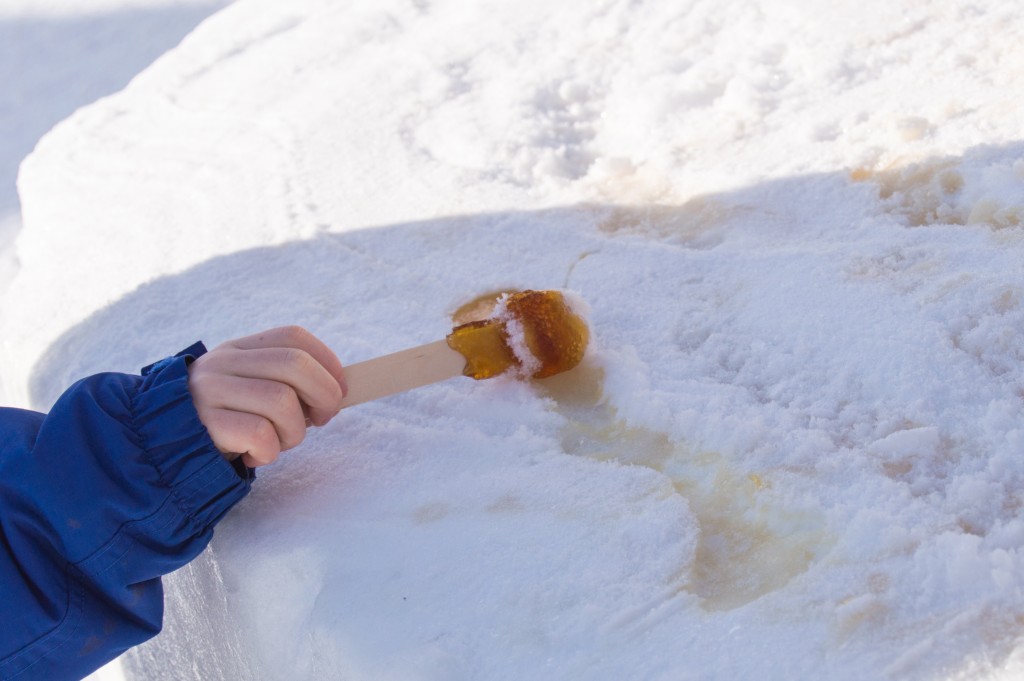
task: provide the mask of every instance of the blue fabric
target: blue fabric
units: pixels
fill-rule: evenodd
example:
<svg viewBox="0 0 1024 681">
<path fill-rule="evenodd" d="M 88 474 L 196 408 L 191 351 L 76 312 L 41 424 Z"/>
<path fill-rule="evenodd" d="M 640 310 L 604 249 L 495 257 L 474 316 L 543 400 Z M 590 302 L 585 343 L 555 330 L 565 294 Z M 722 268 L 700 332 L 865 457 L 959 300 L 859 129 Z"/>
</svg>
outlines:
<svg viewBox="0 0 1024 681">
<path fill-rule="evenodd" d="M 201 344 L 146 368 L 143 376 L 107 373 L 87 378 L 71 387 L 47 414 L 0 408 L 0 679 L 21 681 L 79 679 L 131 647 L 157 634 L 162 626 L 163 596 L 160 577 L 184 565 L 206 548 L 217 521 L 250 490 L 251 472 L 228 463 L 219 453 L 197 415 L 188 390 L 187 364 L 205 351 Z"/>
</svg>

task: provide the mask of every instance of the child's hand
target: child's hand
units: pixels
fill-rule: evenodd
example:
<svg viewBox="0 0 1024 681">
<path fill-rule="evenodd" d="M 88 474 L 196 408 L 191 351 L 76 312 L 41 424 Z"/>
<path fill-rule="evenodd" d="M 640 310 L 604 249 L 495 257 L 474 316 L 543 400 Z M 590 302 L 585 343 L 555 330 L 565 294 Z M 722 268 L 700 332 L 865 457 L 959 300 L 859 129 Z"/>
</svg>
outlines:
<svg viewBox="0 0 1024 681">
<path fill-rule="evenodd" d="M 272 463 L 281 452 L 297 445 L 303 440 L 308 425 L 324 425 L 338 413 L 346 388 L 341 362 L 329 348 L 305 329 L 290 325 L 223 343 L 194 361 L 189 370 L 189 387 L 199 416 L 215 444 L 229 461 L 240 455 L 247 466 L 254 467 Z"/>
</svg>

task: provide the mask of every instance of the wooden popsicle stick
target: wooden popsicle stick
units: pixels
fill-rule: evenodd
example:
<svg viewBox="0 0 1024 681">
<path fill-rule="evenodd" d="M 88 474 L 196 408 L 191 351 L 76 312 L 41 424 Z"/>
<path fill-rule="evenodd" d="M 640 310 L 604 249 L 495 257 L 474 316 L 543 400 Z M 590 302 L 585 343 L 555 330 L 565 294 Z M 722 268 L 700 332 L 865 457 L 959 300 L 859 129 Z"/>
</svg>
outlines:
<svg viewBox="0 0 1024 681">
<path fill-rule="evenodd" d="M 348 391 L 342 402 L 342 409 L 461 375 L 466 364 L 466 357 L 450 348 L 445 340 L 433 342 L 343 367 Z"/>
</svg>

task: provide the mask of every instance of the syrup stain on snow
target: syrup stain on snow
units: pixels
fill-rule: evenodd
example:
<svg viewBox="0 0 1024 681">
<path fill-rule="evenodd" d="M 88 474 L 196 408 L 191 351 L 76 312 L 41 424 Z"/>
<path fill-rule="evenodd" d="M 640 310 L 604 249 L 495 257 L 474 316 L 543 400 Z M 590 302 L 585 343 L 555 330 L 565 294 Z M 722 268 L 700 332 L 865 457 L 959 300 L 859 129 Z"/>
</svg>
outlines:
<svg viewBox="0 0 1024 681">
<path fill-rule="evenodd" d="M 771 479 L 766 475 L 740 472 L 717 452 L 698 452 L 660 432 L 631 425 L 617 418 L 613 408 L 603 400 L 601 369 L 586 362 L 570 373 L 539 381 L 543 391 L 566 421 L 561 437 L 563 450 L 571 455 L 648 467 L 668 477 L 677 493 L 686 499 L 701 529 L 694 563 L 683 580 L 683 589 L 698 596 L 704 609 L 714 611 L 731 610 L 786 586 L 795 576 L 805 572 L 829 544 L 823 518 L 775 505 L 771 493 Z"/>
<path fill-rule="evenodd" d="M 610 236 L 621 235 L 636 235 L 662 242 L 700 250 L 712 249 L 723 241 L 722 233 L 730 220 L 743 210 L 737 207 L 728 205 L 711 197 L 697 196 L 680 205 L 658 205 L 613 207 L 604 211 L 597 226 L 601 232 Z"/>
<path fill-rule="evenodd" d="M 943 157 L 912 161 L 897 159 L 878 169 L 858 168 L 849 173 L 854 182 L 874 182 L 878 187 L 878 195 L 884 209 L 900 218 L 909 226 L 952 225 L 983 225 L 995 230 L 1021 226 L 1024 222 L 1024 159 L 1015 158 L 999 151 L 983 149 L 963 158 Z"/>
</svg>

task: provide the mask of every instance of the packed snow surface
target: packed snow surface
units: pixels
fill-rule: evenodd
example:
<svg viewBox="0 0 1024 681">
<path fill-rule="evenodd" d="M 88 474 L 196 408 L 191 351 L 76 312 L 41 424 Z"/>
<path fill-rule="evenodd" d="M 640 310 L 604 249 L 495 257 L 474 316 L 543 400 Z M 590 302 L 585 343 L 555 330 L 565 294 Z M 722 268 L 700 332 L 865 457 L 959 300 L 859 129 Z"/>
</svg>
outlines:
<svg viewBox="0 0 1024 681">
<path fill-rule="evenodd" d="M 105 369 L 131 370 L 200 338 L 214 343 L 273 325 L 299 322 L 322 337 L 349 363 L 444 337 L 461 305 L 480 297 L 523 288 L 571 290 L 588 303 L 593 345 L 579 369 L 546 381 L 458 379 L 348 410 L 261 474 L 252 495 L 223 522 L 208 553 L 168 580 L 167 631 L 128 660 L 132 679 L 264 679 L 1011 679 L 1024 673 L 1024 226 L 1024 29 L 1016 2 L 729 0 L 640 1 L 240 0 L 210 18 L 121 92 L 77 113 L 45 137 L 20 171 L 24 226 L 16 248 L 22 266 L 4 305 L 5 384 L 23 401 L 44 409 L 74 377 Z"/>
</svg>

